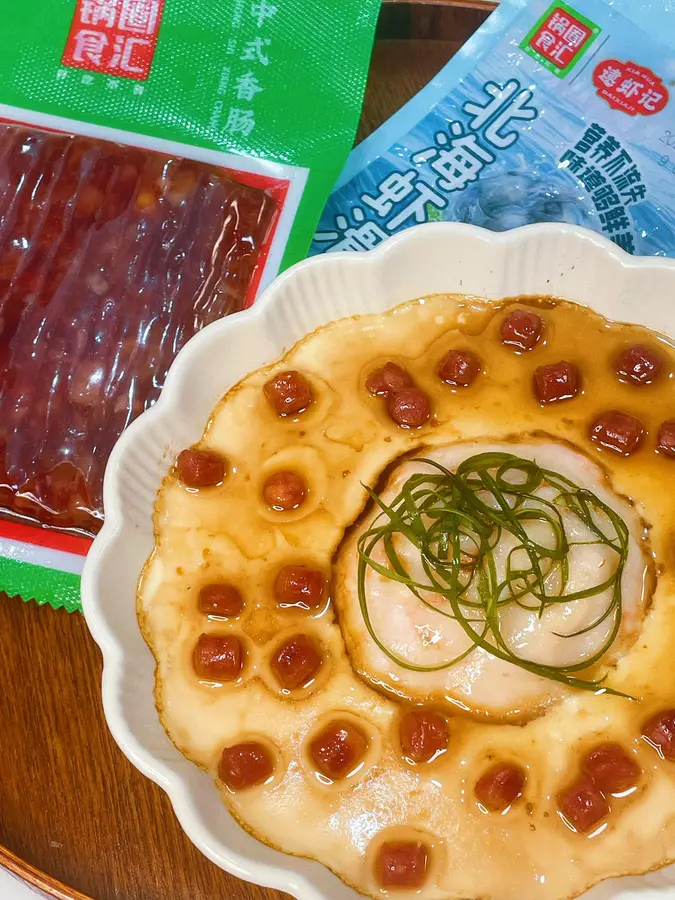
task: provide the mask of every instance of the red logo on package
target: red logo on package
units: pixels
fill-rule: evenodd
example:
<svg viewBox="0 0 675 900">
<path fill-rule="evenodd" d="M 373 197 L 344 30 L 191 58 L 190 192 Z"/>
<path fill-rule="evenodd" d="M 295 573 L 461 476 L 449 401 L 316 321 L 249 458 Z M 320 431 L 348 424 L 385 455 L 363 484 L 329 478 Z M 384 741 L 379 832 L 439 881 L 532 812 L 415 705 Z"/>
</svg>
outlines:
<svg viewBox="0 0 675 900">
<path fill-rule="evenodd" d="M 669 99 L 669 93 L 662 80 L 649 69 L 629 61 L 625 63 L 611 58 L 599 64 L 594 71 L 593 80 L 599 95 L 605 99 L 611 107 L 631 115 L 653 115 L 664 109 Z"/>
<path fill-rule="evenodd" d="M 148 79 L 156 46 L 165 0 L 77 0 L 77 6 L 62 59 L 62 65 L 94 72 L 143 81 Z"/>
<path fill-rule="evenodd" d="M 550 15 L 530 40 L 530 47 L 540 54 L 556 67 L 560 69 L 566 69 L 582 51 L 593 34 L 592 29 L 561 7 L 553 8 Z"/>
</svg>

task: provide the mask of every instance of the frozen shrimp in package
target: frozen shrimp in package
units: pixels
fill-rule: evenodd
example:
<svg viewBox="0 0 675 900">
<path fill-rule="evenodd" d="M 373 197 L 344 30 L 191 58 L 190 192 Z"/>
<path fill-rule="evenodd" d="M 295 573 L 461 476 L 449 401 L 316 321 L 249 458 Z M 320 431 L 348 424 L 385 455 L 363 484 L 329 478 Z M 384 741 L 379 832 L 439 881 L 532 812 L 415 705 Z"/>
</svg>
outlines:
<svg viewBox="0 0 675 900">
<path fill-rule="evenodd" d="M 429 221 L 447 220 L 471 223 L 499 231 L 536 222 L 564 222 L 583 225 L 604 235 L 631 254 L 675 256 L 675 4 L 670 0 L 571 0 L 503 0 L 495 12 L 427 87 L 353 152 L 324 210 L 311 252 L 370 249 L 401 229 Z"/>
</svg>

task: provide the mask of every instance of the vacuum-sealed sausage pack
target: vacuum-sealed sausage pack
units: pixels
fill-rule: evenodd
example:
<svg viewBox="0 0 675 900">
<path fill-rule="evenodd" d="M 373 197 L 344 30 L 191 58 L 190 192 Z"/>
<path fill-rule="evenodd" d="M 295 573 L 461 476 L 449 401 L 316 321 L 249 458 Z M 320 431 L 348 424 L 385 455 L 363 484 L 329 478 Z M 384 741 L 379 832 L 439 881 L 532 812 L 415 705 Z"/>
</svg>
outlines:
<svg viewBox="0 0 675 900">
<path fill-rule="evenodd" d="M 379 0 L 343 0 L 328 7 L 319 0 L 34 0 L 27 6 L 12 5 L 3 14 L 3 51 L 0 61 L 0 591 L 72 609 L 79 604 L 79 573 L 90 539 L 102 523 L 102 478 L 108 456 L 121 431 L 157 398 L 172 359 L 190 337 L 209 322 L 248 306 L 279 270 L 304 256 L 322 207 L 350 147 L 358 117 Z"/>
</svg>

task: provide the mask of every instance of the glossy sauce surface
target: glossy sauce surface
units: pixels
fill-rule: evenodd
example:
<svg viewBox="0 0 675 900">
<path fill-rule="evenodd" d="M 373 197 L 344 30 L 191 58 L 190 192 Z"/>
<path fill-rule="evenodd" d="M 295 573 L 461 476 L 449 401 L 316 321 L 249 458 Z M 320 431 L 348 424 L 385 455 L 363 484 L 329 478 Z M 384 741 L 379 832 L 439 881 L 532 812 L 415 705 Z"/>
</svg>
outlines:
<svg viewBox="0 0 675 900">
<path fill-rule="evenodd" d="M 200 446 L 222 453 L 231 464 L 223 485 L 190 493 L 170 474 L 160 494 L 155 517 L 157 544 L 138 589 L 140 622 L 158 661 L 157 699 L 163 722 L 176 746 L 216 777 L 223 748 L 264 739 L 279 750 L 271 782 L 222 794 L 229 809 L 256 837 L 289 853 L 317 858 L 361 892 L 379 898 L 387 871 L 411 883 L 391 890 L 432 899 L 558 900 L 578 893 L 605 877 L 648 870 L 675 857 L 675 764 L 658 756 L 656 744 L 672 755 L 675 715 L 661 721 L 674 696 L 675 580 L 672 523 L 675 519 L 675 495 L 662 489 L 675 476 L 675 460 L 656 449 L 659 426 L 673 416 L 675 355 L 670 344 L 640 327 L 615 325 L 580 307 L 547 301 L 514 306 L 537 314 L 544 323 L 538 339 L 524 352 L 503 343 L 500 331 L 508 309 L 476 299 L 438 296 L 407 304 L 387 314 L 347 319 L 320 330 L 293 348 L 281 362 L 248 377 L 231 391 L 217 409 Z M 354 674 L 334 614 L 332 597 L 315 610 L 278 606 L 273 583 L 283 565 L 305 565 L 329 574 L 347 529 L 359 518 L 367 501 L 362 483 L 376 486 L 388 465 L 416 449 L 486 441 L 565 441 L 606 470 L 614 492 L 633 501 L 636 517 L 649 524 L 649 545 L 659 577 L 636 641 L 625 648 L 605 683 L 640 700 L 573 690 L 523 725 L 489 723 L 451 703 L 444 705 L 450 736 L 446 751 L 428 763 L 412 764 L 401 753 L 400 718 L 409 707 Z M 308 759 L 308 741 L 335 721 L 348 721 L 368 734 L 369 746 L 359 771 L 342 782 L 322 783 Z M 215 688 L 199 683 L 191 669 L 191 652 L 200 634 L 210 629 L 247 638 L 247 662 L 240 681 Z M 389 415 L 386 398 L 366 389 L 367 376 L 389 361 L 400 365 L 429 400 L 431 418 L 419 428 L 401 428 Z M 282 641 L 301 632 L 320 643 L 323 662 L 312 684 L 289 696 L 280 693 L 270 660 Z M 608 801 L 582 769 L 583 759 L 602 744 L 618 744 L 640 770 L 637 788 Z M 517 766 L 523 773 L 522 793 L 503 814 L 482 809 L 474 793 L 478 780 L 498 764 Z M 278 372 L 300 371 L 312 384 L 312 404 L 296 417 L 276 415 L 262 386 Z M 592 423 L 614 408 L 641 421 L 644 430 L 638 449 L 627 457 L 591 440 Z M 535 368 L 566 360 L 580 372 L 581 392 L 562 403 L 540 404 L 532 386 Z M 239 619 L 211 623 L 198 612 L 197 595 L 203 583 L 236 583 L 247 602 Z M 301 507 L 273 510 L 260 501 L 260 484 L 278 471 L 298 471 L 309 487 Z M 657 348 L 663 363 L 651 385 L 621 381 L 615 367 L 622 350 L 637 344 Z M 452 348 L 472 351 L 483 369 L 469 386 L 452 386 L 439 379 L 438 366 Z M 588 832 L 575 831 L 562 820 L 561 795 L 571 792 L 566 811 L 590 804 Z"/>
</svg>

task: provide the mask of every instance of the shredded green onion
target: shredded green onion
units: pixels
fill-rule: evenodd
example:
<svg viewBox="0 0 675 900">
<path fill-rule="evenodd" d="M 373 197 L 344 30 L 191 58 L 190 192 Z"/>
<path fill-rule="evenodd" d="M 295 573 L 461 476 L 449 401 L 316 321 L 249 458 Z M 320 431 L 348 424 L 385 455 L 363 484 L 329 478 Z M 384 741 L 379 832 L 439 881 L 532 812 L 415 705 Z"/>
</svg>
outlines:
<svg viewBox="0 0 675 900">
<path fill-rule="evenodd" d="M 629 533 L 626 524 L 616 512 L 591 492 L 552 470 L 542 469 L 536 462 L 507 453 L 487 452 L 467 458 L 453 473 L 435 461 L 423 458 L 416 460 L 431 469 L 411 475 L 389 505 L 370 488 L 366 488 L 380 513 L 358 540 L 358 592 L 360 607 L 367 629 L 378 647 L 396 664 L 411 671 L 428 672 L 450 668 L 479 648 L 509 663 L 572 688 L 621 693 L 601 686 L 604 679 L 586 680 L 577 675 L 603 658 L 620 631 L 622 615 L 622 577 L 629 552 Z M 366 580 L 368 570 L 405 585 L 418 601 L 438 614 L 456 619 L 471 642 L 462 654 L 438 665 L 426 667 L 411 664 L 387 647 L 376 633 L 369 613 Z M 508 645 L 501 632 L 500 613 L 507 604 L 517 604 L 541 616 L 551 605 L 587 599 L 608 591 L 607 607 L 584 629 L 560 637 L 569 638 L 586 633 L 610 618 L 611 628 L 603 646 L 591 656 L 568 665 L 545 665 L 521 657 Z M 617 561 L 604 581 L 581 591 L 568 593 L 570 548 L 576 544 L 568 538 L 563 510 L 582 522 L 595 538 L 587 543 L 609 547 Z M 403 537 L 418 550 L 425 579 L 417 580 L 410 575 L 397 547 Z M 507 533 L 516 543 L 507 555 L 505 576 L 499 579 L 494 550 Z M 531 535 L 528 523 L 541 522 L 549 539 L 539 543 Z M 384 552 L 385 565 L 374 559 L 374 552 L 380 544 Z M 536 493 L 548 487 L 547 497 Z"/>
</svg>

